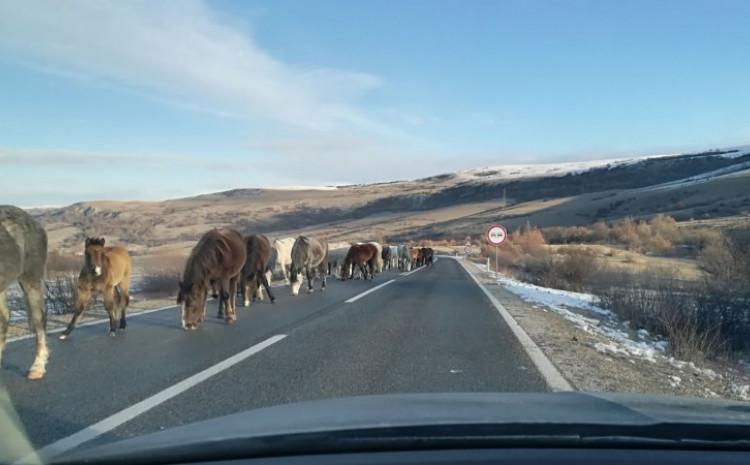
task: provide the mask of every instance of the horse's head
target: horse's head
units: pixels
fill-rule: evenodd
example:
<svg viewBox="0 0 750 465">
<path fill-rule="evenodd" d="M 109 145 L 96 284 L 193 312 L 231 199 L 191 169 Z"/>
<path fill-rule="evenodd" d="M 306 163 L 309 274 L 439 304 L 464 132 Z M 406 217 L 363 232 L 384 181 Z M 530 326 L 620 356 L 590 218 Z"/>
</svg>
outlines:
<svg viewBox="0 0 750 465">
<path fill-rule="evenodd" d="M 105 244 L 105 238 L 87 238 L 85 242 L 85 268 L 87 272 L 97 277 L 102 275 L 103 271 Z"/>
<path fill-rule="evenodd" d="M 181 320 L 183 329 L 188 330 L 195 330 L 204 319 L 207 300 L 207 291 L 205 286 L 195 285 L 191 283 L 181 281 L 179 284 L 179 290 L 177 299 L 177 303 L 181 305 Z"/>
</svg>

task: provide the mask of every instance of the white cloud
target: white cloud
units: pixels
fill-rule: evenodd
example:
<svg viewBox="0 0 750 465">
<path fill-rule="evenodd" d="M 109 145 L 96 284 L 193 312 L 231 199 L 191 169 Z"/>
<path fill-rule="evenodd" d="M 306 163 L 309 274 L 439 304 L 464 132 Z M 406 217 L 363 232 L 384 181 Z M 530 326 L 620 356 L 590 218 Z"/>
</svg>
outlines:
<svg viewBox="0 0 750 465">
<path fill-rule="evenodd" d="M 176 2 L 71 0 L 66 2 L 36 0 L 19 2 L 0 2 L 0 48 L 27 61 L 30 57 L 41 62 L 36 66 L 79 77 L 83 75 L 150 90 L 170 100 L 187 101 L 192 105 L 206 106 L 217 112 L 273 120 L 289 125 L 318 130 L 332 130 L 349 127 L 373 130 L 379 127 L 358 110 L 351 101 L 383 84 L 381 78 L 365 73 L 327 68 L 305 69 L 284 63 L 265 52 L 251 38 L 227 25 L 201 2 L 189 0 Z"/>
</svg>

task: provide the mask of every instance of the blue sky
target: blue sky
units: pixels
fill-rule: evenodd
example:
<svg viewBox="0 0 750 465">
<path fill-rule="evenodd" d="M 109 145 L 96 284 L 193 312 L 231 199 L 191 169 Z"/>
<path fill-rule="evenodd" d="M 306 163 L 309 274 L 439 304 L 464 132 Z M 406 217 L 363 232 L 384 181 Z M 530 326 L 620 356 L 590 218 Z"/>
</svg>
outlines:
<svg viewBox="0 0 750 465">
<path fill-rule="evenodd" d="M 239 187 L 335 184 L 412 178 L 458 169 L 489 165 L 594 159 L 740 145 L 750 143 L 750 41 L 747 36 L 750 1 L 413 1 L 125 2 L 65 1 L 0 2 L 0 171 L 4 174 L 0 202 L 24 205 L 57 205 L 92 199 L 159 199 Z"/>
</svg>

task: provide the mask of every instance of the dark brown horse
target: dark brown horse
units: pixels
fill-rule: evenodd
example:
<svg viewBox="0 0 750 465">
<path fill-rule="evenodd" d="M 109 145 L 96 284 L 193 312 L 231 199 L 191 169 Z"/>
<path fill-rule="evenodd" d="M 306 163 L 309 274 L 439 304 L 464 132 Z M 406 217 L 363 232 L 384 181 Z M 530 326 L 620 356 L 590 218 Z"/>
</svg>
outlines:
<svg viewBox="0 0 750 465">
<path fill-rule="evenodd" d="M 428 248 L 422 248 L 422 264 L 427 266 L 431 266 L 433 265 L 434 257 L 434 251 L 432 248 L 426 247 Z"/>
<path fill-rule="evenodd" d="M 372 244 L 369 243 L 365 244 L 356 244 L 351 246 L 344 260 L 341 271 L 341 280 L 352 279 L 355 267 L 359 268 L 364 279 L 368 278 L 373 279 L 378 255 L 377 247 Z"/>
<path fill-rule="evenodd" d="M 243 296 L 243 302 L 245 307 L 250 306 L 251 298 L 255 296 L 261 285 L 265 288 L 272 303 L 276 300 L 271 290 L 266 276 L 266 272 L 272 255 L 272 248 L 269 239 L 263 235 L 250 235 L 245 238 L 246 252 L 246 261 L 242 272 L 241 289 Z M 258 292 L 258 298 L 262 301 L 262 292 Z"/>
<path fill-rule="evenodd" d="M 115 336 L 118 329 L 124 330 L 126 326 L 126 310 L 129 303 L 129 290 L 131 270 L 131 261 L 128 251 L 122 247 L 105 247 L 105 238 L 86 238 L 84 251 L 85 257 L 84 265 L 79 275 L 76 302 L 73 316 L 65 331 L 58 337 L 64 341 L 74 329 L 76 324 L 94 294 L 101 293 L 104 301 L 104 305 L 109 317 L 110 323 L 109 336 Z"/>
<path fill-rule="evenodd" d="M 231 229 L 215 229 L 206 233 L 194 247 L 186 263 L 182 280 L 179 284 L 177 303 L 182 305 L 182 328 L 192 330 L 197 329 L 200 323 L 205 319 L 207 296 L 211 281 L 215 281 L 218 285 L 219 299 L 219 315 L 223 313 L 227 323 L 233 323 L 236 319 L 235 299 L 238 285 L 246 258 L 246 249 L 244 239 L 240 233 Z"/>
<path fill-rule="evenodd" d="M 44 228 L 22 209 L 11 206 L 0 206 L 0 360 L 4 349 L 10 314 L 5 293 L 6 288 L 13 282 L 17 281 L 26 297 L 27 317 L 31 331 L 36 337 L 36 355 L 27 375 L 28 380 L 42 379 L 45 375 L 49 354 L 46 336 L 46 312 L 44 306 L 43 283 L 47 257 L 47 236 Z"/>
</svg>

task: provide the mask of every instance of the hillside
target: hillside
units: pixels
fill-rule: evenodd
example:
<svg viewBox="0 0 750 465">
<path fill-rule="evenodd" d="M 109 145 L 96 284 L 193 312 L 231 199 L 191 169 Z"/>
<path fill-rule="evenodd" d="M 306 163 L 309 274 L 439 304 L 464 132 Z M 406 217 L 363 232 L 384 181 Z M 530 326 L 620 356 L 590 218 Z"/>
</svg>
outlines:
<svg viewBox="0 0 750 465">
<path fill-rule="evenodd" d="M 682 220 L 730 217 L 750 213 L 750 146 L 703 153 L 550 165 L 514 165 L 484 168 L 434 176 L 417 180 L 319 189 L 242 189 L 158 202 L 130 202 L 102 201 L 77 203 L 63 208 L 35 209 L 31 213 L 43 223 L 49 232 L 51 248 L 77 252 L 86 235 L 106 236 L 110 241 L 127 244 L 135 253 L 144 253 L 163 248 L 187 248 L 204 232 L 212 227 L 233 226 L 246 233 L 294 234 L 300 231 L 321 234 L 334 241 L 385 236 L 399 240 L 429 237 L 446 237 L 474 234 L 485 224 L 500 220 L 512 227 L 528 221 L 543 226 L 581 224 L 607 219 L 665 213 Z"/>
</svg>

